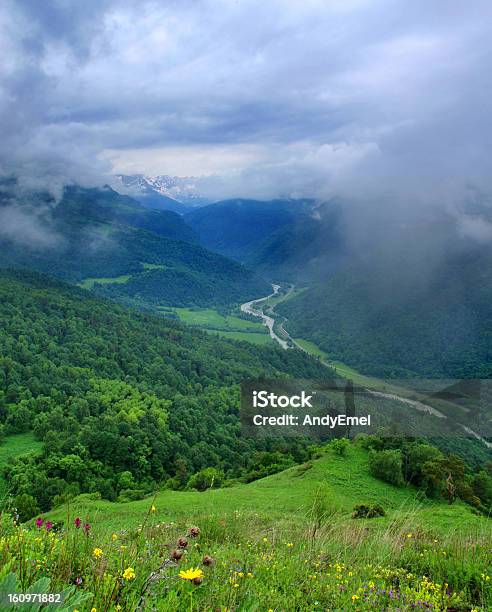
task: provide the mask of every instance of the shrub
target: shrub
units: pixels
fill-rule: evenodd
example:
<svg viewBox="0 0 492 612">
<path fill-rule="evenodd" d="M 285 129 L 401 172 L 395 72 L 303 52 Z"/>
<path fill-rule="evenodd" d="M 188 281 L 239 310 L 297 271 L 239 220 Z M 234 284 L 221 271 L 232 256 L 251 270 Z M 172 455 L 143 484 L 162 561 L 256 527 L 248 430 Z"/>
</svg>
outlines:
<svg viewBox="0 0 492 612">
<path fill-rule="evenodd" d="M 188 488 L 203 491 L 210 488 L 218 488 L 222 485 L 224 478 L 223 472 L 214 468 L 210 467 L 202 470 L 192 476 L 191 477 L 188 482 Z"/>
<path fill-rule="evenodd" d="M 381 505 L 377 504 L 358 504 L 353 508 L 352 518 L 374 518 L 380 516 L 385 516 L 386 514 L 384 510 Z"/>
<path fill-rule="evenodd" d="M 332 448 L 337 455 L 342 456 L 346 456 L 350 443 L 347 438 L 338 438 L 330 441 L 330 448 Z"/>
<path fill-rule="evenodd" d="M 147 493 L 142 489 L 126 489 L 121 491 L 118 497 L 118 502 L 124 502 L 137 501 L 143 499 Z"/>
<path fill-rule="evenodd" d="M 400 450 L 386 450 L 377 452 L 372 451 L 369 460 L 370 473 L 377 478 L 395 486 L 403 486 L 404 482 L 402 470 L 402 455 Z"/>
</svg>

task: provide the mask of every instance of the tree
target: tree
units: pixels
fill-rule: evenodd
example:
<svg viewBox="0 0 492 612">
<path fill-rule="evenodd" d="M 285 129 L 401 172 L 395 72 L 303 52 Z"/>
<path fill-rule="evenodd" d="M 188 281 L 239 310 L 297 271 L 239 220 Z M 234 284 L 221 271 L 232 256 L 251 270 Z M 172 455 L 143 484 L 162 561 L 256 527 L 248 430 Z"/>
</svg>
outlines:
<svg viewBox="0 0 492 612">
<path fill-rule="evenodd" d="M 369 462 L 370 471 L 373 476 L 396 486 L 403 486 L 404 482 L 402 470 L 402 454 L 400 450 L 384 450 L 379 452 L 373 451 L 370 453 Z"/>
<path fill-rule="evenodd" d="M 40 513 L 40 510 L 36 500 L 33 496 L 25 493 L 19 495 L 14 498 L 14 504 L 17 509 L 17 512 L 19 516 L 19 520 L 23 522 L 28 520 Z"/>
</svg>

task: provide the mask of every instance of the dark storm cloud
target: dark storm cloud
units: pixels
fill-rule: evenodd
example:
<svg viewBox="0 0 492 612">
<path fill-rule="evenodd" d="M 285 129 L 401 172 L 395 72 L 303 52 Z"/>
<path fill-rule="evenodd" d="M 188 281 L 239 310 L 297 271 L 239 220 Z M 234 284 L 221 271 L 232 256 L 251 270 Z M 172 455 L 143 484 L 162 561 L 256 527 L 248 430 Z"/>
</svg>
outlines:
<svg viewBox="0 0 492 612">
<path fill-rule="evenodd" d="M 42 181 L 54 190 L 65 182 L 102 183 L 114 164 L 117 170 L 169 173 L 176 165 L 186 173 L 200 173 L 200 160 L 204 159 L 202 187 L 212 196 L 249 195 L 268 197 L 281 194 L 328 196 L 341 193 L 352 196 L 383 193 L 392 198 L 410 194 L 417 201 L 460 201 L 470 183 L 489 190 L 489 151 L 492 144 L 489 113 L 492 84 L 489 26 L 492 16 L 492 5 L 486 0 L 464 3 L 382 0 L 282 0 L 260 1 L 198 0 L 192 2 L 95 0 L 82 2 L 7 0 L 0 9 L 1 42 L 0 105 L 2 134 L 0 168 L 17 174 L 30 184 Z"/>
</svg>

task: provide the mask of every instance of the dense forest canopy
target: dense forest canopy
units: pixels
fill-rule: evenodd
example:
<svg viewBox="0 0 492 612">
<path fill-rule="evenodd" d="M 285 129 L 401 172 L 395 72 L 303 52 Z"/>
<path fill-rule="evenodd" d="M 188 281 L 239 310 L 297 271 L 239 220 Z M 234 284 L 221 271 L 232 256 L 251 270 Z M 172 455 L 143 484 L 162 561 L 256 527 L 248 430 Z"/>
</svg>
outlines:
<svg viewBox="0 0 492 612">
<path fill-rule="evenodd" d="M 261 347 L 225 340 L 160 317 L 125 309 L 111 302 L 92 297 L 89 293 L 33 272 L 1 271 L 0 277 L 0 421 L 3 434 L 31 432 L 44 443 L 42 454 L 35 458 L 20 458 L 7 468 L 6 475 L 10 488 L 25 506 L 46 511 L 52 503 L 83 492 L 96 492 L 109 499 L 135 497 L 157 485 L 181 488 L 198 472 L 207 483 L 207 470 L 214 469 L 213 478 L 218 485 L 224 477 L 249 479 L 268 474 L 305 458 L 306 443 L 302 441 L 256 440 L 239 437 L 239 382 L 244 378 L 266 376 L 292 376 L 306 378 L 323 378 L 332 374 L 329 369 L 300 351 L 285 351 L 272 345 Z"/>
<path fill-rule="evenodd" d="M 289 319 L 287 328 L 293 336 L 312 340 L 333 359 L 355 366 L 363 372 L 382 377 L 413 377 L 492 378 L 492 278 L 490 274 L 492 258 L 490 249 L 481 247 L 466 253 L 459 253 L 447 258 L 431 271 L 423 268 L 417 281 L 413 280 L 406 261 L 396 259 L 383 267 L 367 262 L 357 262 L 322 282 L 312 285 L 308 290 L 279 306 L 278 311 Z"/>
</svg>

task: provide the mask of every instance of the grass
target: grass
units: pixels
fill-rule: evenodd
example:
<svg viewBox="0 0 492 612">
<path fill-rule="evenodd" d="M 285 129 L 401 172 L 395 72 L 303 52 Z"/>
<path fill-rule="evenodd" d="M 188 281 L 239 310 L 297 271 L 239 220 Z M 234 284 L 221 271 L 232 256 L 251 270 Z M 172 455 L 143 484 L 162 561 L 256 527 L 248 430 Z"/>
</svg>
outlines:
<svg viewBox="0 0 492 612">
<path fill-rule="evenodd" d="M 175 521 L 184 515 L 192 517 L 217 513 L 231 512 L 252 513 L 261 517 L 267 523 L 302 521 L 311 508 L 318 493 L 322 491 L 331 508 L 336 509 L 337 515 L 342 522 L 349 519 L 354 506 L 359 503 L 380 503 L 387 512 L 387 517 L 374 520 L 370 524 L 387 527 L 402 511 L 434 530 L 444 533 L 469 529 L 486 524 L 486 519 L 473 514 L 469 506 L 458 504 L 450 506 L 442 502 L 422 498 L 418 491 L 411 487 L 396 488 L 369 475 L 368 452 L 352 444 L 347 457 L 341 457 L 329 451 L 319 459 L 312 462 L 307 469 L 303 466 L 296 466 L 280 473 L 248 484 L 241 484 L 228 488 L 209 490 L 202 493 L 191 491 L 186 492 L 162 491 L 157 494 L 155 503 L 161 510 L 158 516 L 159 520 Z M 83 498 L 73 502 L 72 510 L 81 515 L 90 516 L 100 525 L 114 530 L 119 526 L 129 527 L 134 524 L 149 505 L 149 501 L 145 500 L 120 504 Z M 63 520 L 65 509 L 60 509 L 49 514 L 57 520 Z"/>
<path fill-rule="evenodd" d="M 116 277 L 107 277 L 91 278 L 87 278 L 82 281 L 77 285 L 85 289 L 92 289 L 96 283 L 99 284 L 123 284 L 127 282 L 131 277 L 131 275 L 123 275 Z"/>
<path fill-rule="evenodd" d="M 352 443 L 346 457 L 336 455 L 330 448 L 318 459 L 253 483 L 199 493 L 164 491 L 149 499 L 122 504 L 89 499 L 83 496 L 43 517 L 60 523 L 56 533 L 37 527 L 18 528 L 3 520 L 0 565 L 10 567 L 22 580 L 18 590 L 25 590 L 37 577 L 48 576 L 52 593 L 80 580 L 79 597 L 91 593 L 87 601 L 60 610 L 135 610 L 139 609 L 204 611 L 208 610 L 293 612 L 300 610 L 408 610 L 428 608 L 435 610 L 491 610 L 492 602 L 490 567 L 491 531 L 489 519 L 477 516 L 465 505 L 420 499 L 418 492 L 410 487 L 398 489 L 377 480 L 369 475 L 367 451 Z M 353 519 L 350 514 L 355 503 L 381 503 L 387 516 L 373 519 Z M 77 515 L 92 526 L 87 533 L 73 524 Z M 178 572 L 195 568 L 196 582 L 180 577 Z"/>
<path fill-rule="evenodd" d="M 4 441 L 0 445 L 0 470 L 7 463 L 9 459 L 34 452 L 39 452 L 42 447 L 42 442 L 35 439 L 32 433 L 26 433 L 22 434 L 19 434 L 7 436 Z M 6 492 L 4 479 L 0 477 L 0 496 L 3 496 Z"/>
<path fill-rule="evenodd" d="M 329 358 L 329 355 L 312 342 L 301 338 L 294 338 L 295 343 L 305 351 L 314 356 L 319 358 L 328 365 L 335 368 L 338 374 L 343 377 L 352 379 L 355 383 L 373 387 L 381 387 L 381 382 L 374 378 L 362 374 L 353 368 L 340 362 L 334 361 Z"/>
<path fill-rule="evenodd" d="M 272 341 L 271 337 L 267 333 L 245 332 L 215 330 L 205 329 L 207 330 L 204 330 L 210 333 L 215 333 L 218 335 L 229 339 L 249 342 L 254 344 L 263 345 L 271 343 Z"/>
<path fill-rule="evenodd" d="M 208 327 L 216 330 L 229 331 L 242 331 L 249 330 L 260 333 L 265 329 L 261 324 L 231 315 L 223 315 L 214 309 L 198 309 L 176 308 L 174 310 L 182 321 L 190 325 L 195 325 L 201 327 Z"/>
<path fill-rule="evenodd" d="M 213 309 L 203 309 L 173 308 L 181 321 L 187 324 L 199 327 L 210 333 L 214 333 L 223 337 L 235 340 L 245 341 L 261 345 L 270 343 L 272 341 L 266 329 L 262 324 L 237 317 L 233 315 L 224 315 Z"/>
<path fill-rule="evenodd" d="M 168 266 L 166 266 L 163 264 L 155 264 L 143 262 L 141 262 L 141 264 L 145 270 L 151 270 L 160 269 L 162 270 L 168 268 Z"/>
</svg>

